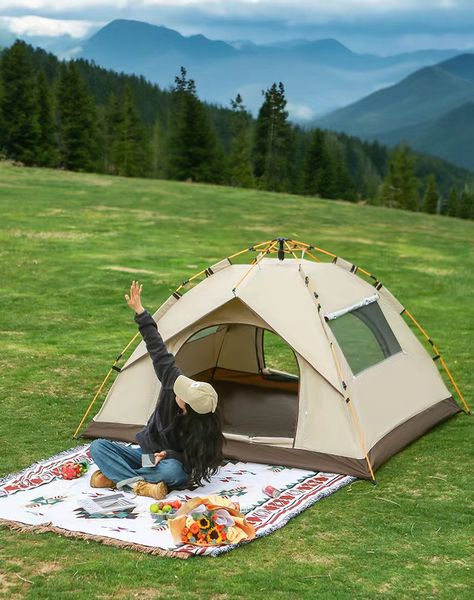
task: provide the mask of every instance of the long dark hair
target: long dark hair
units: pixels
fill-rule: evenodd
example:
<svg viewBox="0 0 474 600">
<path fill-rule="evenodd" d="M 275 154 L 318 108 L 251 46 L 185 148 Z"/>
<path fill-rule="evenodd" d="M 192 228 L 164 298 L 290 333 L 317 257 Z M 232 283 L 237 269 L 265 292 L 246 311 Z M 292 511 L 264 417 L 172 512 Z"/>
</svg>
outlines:
<svg viewBox="0 0 474 600">
<path fill-rule="evenodd" d="M 200 414 L 193 410 L 190 405 L 186 403 L 186 414 L 182 415 L 181 426 L 183 434 L 183 449 L 185 465 L 188 471 L 191 481 L 197 485 L 202 485 L 202 480 L 210 481 L 211 476 L 215 474 L 223 461 L 223 449 L 224 437 L 222 433 L 222 422 L 220 409 L 218 405 L 214 413 Z"/>
</svg>

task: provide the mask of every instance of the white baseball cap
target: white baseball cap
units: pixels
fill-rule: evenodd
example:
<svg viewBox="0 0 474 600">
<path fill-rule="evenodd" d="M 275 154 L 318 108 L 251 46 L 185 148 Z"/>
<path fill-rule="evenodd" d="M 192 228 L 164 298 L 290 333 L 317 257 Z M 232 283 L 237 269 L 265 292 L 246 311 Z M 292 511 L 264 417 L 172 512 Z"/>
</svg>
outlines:
<svg viewBox="0 0 474 600">
<path fill-rule="evenodd" d="M 175 394 L 185 402 L 190 405 L 193 410 L 200 414 L 213 413 L 216 409 L 218 400 L 218 396 L 215 390 L 209 383 L 196 381 L 181 374 L 176 380 L 173 387 Z"/>
</svg>

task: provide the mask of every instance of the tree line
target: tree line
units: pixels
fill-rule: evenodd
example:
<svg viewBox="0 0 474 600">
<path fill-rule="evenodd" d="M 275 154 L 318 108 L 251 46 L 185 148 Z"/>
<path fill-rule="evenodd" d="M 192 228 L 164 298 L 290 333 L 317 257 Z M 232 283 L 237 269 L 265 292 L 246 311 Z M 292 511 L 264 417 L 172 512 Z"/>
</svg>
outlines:
<svg viewBox="0 0 474 600">
<path fill-rule="evenodd" d="M 289 122 L 284 83 L 274 83 L 262 93 L 262 104 L 255 119 L 247 109 L 240 93 L 225 108 L 201 102 L 195 82 L 182 67 L 171 90 L 163 90 L 140 77 L 114 73 L 85 60 L 61 61 L 40 49 L 35 49 L 21 41 L 16 41 L 11 47 L 3 51 L 0 58 L 0 152 L 3 157 L 28 165 L 105 173 L 134 177 L 148 177 L 213 183 L 368 203 L 396 208 L 474 219 L 474 175 L 439 159 L 413 153 L 406 144 L 390 150 L 375 142 L 365 142 L 347 135 L 315 129 L 308 130 Z"/>
</svg>

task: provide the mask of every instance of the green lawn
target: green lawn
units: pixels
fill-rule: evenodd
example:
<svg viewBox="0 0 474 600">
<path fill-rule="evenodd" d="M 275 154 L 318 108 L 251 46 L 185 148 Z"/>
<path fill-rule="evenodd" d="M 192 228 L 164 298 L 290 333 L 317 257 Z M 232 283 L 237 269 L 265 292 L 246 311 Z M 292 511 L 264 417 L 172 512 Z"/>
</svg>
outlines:
<svg viewBox="0 0 474 600">
<path fill-rule="evenodd" d="M 152 311 L 189 275 L 242 248 L 281 235 L 316 244 L 350 260 L 376 274 L 420 320 L 439 347 L 469 402 L 473 391 L 473 222 L 280 194 L 211 186 L 20 168 L 0 163 L 1 246 L 0 379 L 2 417 L 0 421 L 0 477 L 81 442 L 70 439 L 83 413 L 116 355 L 137 331 L 133 316 L 123 297 L 133 278 L 144 283 L 144 305 Z M 472 418 L 461 414 L 446 422 L 390 460 L 378 472 L 378 486 L 360 480 L 313 506 L 277 532 L 216 559 L 177 560 L 150 556 L 51 534 L 21 534 L 0 528 L 0 598 L 58 599 L 67 598 L 213 599 L 256 598 L 469 598 L 473 582 L 472 546 L 468 545 L 473 532 Z"/>
</svg>

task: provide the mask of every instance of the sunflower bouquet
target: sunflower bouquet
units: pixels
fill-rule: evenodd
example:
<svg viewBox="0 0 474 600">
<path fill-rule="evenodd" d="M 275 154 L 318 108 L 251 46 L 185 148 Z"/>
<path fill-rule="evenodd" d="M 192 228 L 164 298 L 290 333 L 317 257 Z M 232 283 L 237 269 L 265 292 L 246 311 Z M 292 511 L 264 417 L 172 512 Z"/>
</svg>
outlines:
<svg viewBox="0 0 474 600">
<path fill-rule="evenodd" d="M 182 506 L 173 519 L 169 520 L 170 530 L 175 542 L 204 546 L 214 546 L 226 544 L 235 544 L 245 540 L 253 539 L 255 535 L 254 527 L 246 521 L 245 517 L 240 511 L 239 505 L 222 496 L 211 496 L 204 498 L 194 498 Z"/>
</svg>

